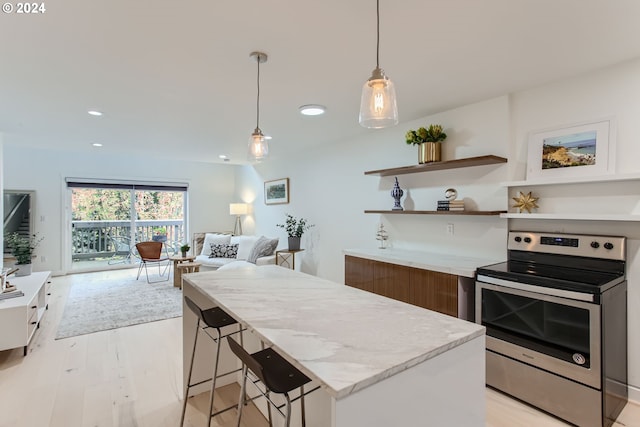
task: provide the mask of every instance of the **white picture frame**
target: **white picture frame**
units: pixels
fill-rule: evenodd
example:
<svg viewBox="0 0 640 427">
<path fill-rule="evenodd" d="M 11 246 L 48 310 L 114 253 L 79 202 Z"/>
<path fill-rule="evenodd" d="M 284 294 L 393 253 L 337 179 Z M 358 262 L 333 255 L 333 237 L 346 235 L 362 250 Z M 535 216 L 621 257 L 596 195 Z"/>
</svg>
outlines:
<svg viewBox="0 0 640 427">
<path fill-rule="evenodd" d="M 528 139 L 528 148 L 526 180 L 536 180 L 561 181 L 562 179 L 588 177 L 611 174 L 615 172 L 615 124 L 613 118 L 608 118 L 596 121 L 584 122 L 568 126 L 531 132 Z"/>
</svg>

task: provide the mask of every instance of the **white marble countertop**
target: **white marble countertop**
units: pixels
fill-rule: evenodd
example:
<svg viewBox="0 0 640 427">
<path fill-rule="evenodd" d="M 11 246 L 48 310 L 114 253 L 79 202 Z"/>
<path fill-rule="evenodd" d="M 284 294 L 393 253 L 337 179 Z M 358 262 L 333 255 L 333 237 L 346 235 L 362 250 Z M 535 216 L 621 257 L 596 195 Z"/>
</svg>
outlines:
<svg viewBox="0 0 640 427">
<path fill-rule="evenodd" d="M 451 274 L 454 275 L 474 278 L 476 269 L 479 267 L 504 261 L 505 259 L 480 258 L 450 254 L 443 254 L 434 252 L 418 251 L 402 249 L 389 248 L 383 249 L 372 248 L 370 249 L 344 249 L 343 254 L 384 262 Z"/>
<path fill-rule="evenodd" d="M 330 395 L 339 399 L 485 334 L 482 326 L 309 275 L 276 266 L 263 266 L 250 268 L 205 272 L 186 275 L 185 280 L 206 294 L 216 303 L 228 312 L 310 377 L 319 382 Z"/>
</svg>

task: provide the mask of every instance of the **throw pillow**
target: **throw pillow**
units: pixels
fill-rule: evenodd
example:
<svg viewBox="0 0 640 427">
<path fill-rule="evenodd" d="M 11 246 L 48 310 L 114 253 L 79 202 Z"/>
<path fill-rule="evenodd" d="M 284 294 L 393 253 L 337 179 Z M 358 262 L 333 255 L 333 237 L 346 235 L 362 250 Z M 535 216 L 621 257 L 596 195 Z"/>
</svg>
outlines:
<svg viewBox="0 0 640 427">
<path fill-rule="evenodd" d="M 211 253 L 208 258 L 236 258 L 238 250 L 238 244 L 211 244 Z"/>
<path fill-rule="evenodd" d="M 237 243 L 239 246 L 237 257 L 238 260 L 247 260 L 248 257 L 255 243 L 259 237 L 255 235 L 242 235 L 240 236 L 232 236 L 230 243 L 233 244 Z"/>
<path fill-rule="evenodd" d="M 209 257 L 211 254 L 211 245 L 214 244 L 222 245 L 226 245 L 230 243 L 231 236 L 229 235 L 210 233 L 205 234 L 204 242 L 202 248 L 201 255 Z"/>
<path fill-rule="evenodd" d="M 247 261 L 255 264 L 258 258 L 272 255 L 277 247 L 279 239 L 278 238 L 270 239 L 262 235 L 256 242 L 253 247 L 247 259 Z"/>
</svg>

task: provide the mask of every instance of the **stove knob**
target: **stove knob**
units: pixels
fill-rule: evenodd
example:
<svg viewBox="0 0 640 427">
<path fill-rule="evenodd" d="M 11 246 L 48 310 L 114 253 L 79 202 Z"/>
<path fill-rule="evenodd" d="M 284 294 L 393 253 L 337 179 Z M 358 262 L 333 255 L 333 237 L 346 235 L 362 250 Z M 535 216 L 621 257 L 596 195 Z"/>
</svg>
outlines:
<svg viewBox="0 0 640 427">
<path fill-rule="evenodd" d="M 529 237 L 525 237 L 524 240 L 525 243 L 531 243 L 531 238 Z"/>
<path fill-rule="evenodd" d="M 519 243 L 520 241 L 521 243 L 522 239 L 520 236 L 516 236 L 514 240 Z"/>
<path fill-rule="evenodd" d="M 614 245 L 611 243 L 610 242 L 606 242 L 604 245 L 604 247 L 605 249 L 610 250 L 614 248 Z"/>
<path fill-rule="evenodd" d="M 599 248 L 600 244 L 596 241 L 592 241 L 590 245 L 591 247 L 595 249 Z"/>
</svg>

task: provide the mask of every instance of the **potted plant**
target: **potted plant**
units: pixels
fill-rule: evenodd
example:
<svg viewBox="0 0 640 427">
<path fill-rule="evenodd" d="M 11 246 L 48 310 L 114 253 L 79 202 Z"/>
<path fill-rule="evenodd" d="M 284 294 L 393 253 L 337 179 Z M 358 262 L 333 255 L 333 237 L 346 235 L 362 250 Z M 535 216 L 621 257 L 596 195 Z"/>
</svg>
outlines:
<svg viewBox="0 0 640 427">
<path fill-rule="evenodd" d="M 420 127 L 417 131 L 411 130 L 407 132 L 405 137 L 407 145 L 419 145 L 418 158 L 420 164 L 440 161 L 441 157 L 441 147 L 439 143 L 445 140 L 447 136 L 441 125 L 435 125 L 431 124 L 428 128 Z"/>
<path fill-rule="evenodd" d="M 43 239 L 42 237 L 38 238 L 37 233 L 29 236 L 23 236 L 16 232 L 5 234 L 5 240 L 6 244 L 16 259 L 16 264 L 19 269 L 16 273 L 16 276 L 26 276 L 31 274 L 32 264 L 32 260 L 34 257 L 34 251 Z"/>
<path fill-rule="evenodd" d="M 190 249 L 190 245 L 186 243 L 180 247 L 180 248 L 182 255 L 183 258 L 185 258 L 187 257 L 187 253 Z"/>
<path fill-rule="evenodd" d="M 298 219 L 289 214 L 286 214 L 286 219 L 285 224 L 277 224 L 277 226 L 285 229 L 288 235 L 288 242 L 289 250 L 300 250 L 300 240 L 305 231 L 314 226 L 313 224 L 309 224 L 306 219 L 302 218 Z"/>
<path fill-rule="evenodd" d="M 153 241 L 162 242 L 166 242 L 167 240 L 167 234 L 166 227 L 162 226 L 156 226 L 158 227 L 153 227 L 152 231 L 154 235 L 153 234 L 152 239 Z"/>
</svg>

